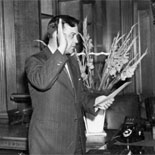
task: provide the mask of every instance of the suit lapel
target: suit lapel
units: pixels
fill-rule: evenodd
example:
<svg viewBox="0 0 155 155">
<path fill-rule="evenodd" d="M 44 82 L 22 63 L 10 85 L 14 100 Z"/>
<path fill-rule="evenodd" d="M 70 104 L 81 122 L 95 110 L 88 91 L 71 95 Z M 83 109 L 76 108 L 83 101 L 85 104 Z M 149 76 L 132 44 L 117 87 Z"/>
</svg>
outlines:
<svg viewBox="0 0 155 155">
<path fill-rule="evenodd" d="M 72 73 L 71 73 L 70 67 L 68 66 L 69 74 L 65 66 L 63 70 L 64 71 L 65 75 L 66 76 L 65 79 L 67 79 L 67 81 L 71 87 L 73 89 L 74 88 L 74 84 L 73 83 Z M 69 75 L 70 74 L 70 75 Z"/>
<path fill-rule="evenodd" d="M 62 71 L 63 77 L 64 80 L 63 80 L 69 87 L 67 88 L 71 89 L 71 91 L 74 95 L 75 92 L 73 91 L 77 90 L 75 88 L 75 83 L 77 82 L 75 82 L 73 74 L 74 74 L 73 70 L 75 70 L 71 68 L 71 65 L 74 65 L 70 62 L 70 58 L 69 57 L 68 68 L 70 73 L 71 79 L 71 81 L 67 71 L 65 67 L 64 68 Z M 47 60 L 51 55 L 52 54 L 48 47 L 45 47 L 43 50 L 45 54 L 44 57 L 45 55 L 44 59 Z"/>
<path fill-rule="evenodd" d="M 75 66 L 79 64 L 76 64 L 76 63 L 73 58 L 70 58 L 69 56 L 68 66 L 72 80 L 73 84 L 73 88 L 76 90 L 78 82 L 78 77 L 77 68 L 76 67 L 78 66 Z"/>
</svg>

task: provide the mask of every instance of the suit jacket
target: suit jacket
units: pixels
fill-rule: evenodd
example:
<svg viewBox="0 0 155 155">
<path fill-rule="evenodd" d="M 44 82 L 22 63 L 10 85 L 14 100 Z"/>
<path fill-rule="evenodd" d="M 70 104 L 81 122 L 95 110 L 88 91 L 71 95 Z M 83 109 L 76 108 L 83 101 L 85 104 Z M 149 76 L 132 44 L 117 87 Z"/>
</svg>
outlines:
<svg viewBox="0 0 155 155">
<path fill-rule="evenodd" d="M 93 106 L 95 97 L 93 97 L 83 89 L 80 73 L 77 60 L 76 60 L 75 56 L 66 57 L 68 56 L 62 54 L 57 50 L 53 55 L 47 46 L 41 52 L 30 57 L 26 62 L 26 69 L 27 77 L 29 81 L 29 89 L 31 97 L 33 109 L 33 112 L 29 130 L 29 146 L 30 154 L 45 154 L 73 154 L 76 146 L 76 139 L 78 135 L 80 135 L 83 148 L 85 152 L 85 130 L 83 118 L 84 111 L 88 112 L 95 115 Z M 72 83 L 65 68 L 65 63 L 67 63 L 70 71 Z"/>
</svg>

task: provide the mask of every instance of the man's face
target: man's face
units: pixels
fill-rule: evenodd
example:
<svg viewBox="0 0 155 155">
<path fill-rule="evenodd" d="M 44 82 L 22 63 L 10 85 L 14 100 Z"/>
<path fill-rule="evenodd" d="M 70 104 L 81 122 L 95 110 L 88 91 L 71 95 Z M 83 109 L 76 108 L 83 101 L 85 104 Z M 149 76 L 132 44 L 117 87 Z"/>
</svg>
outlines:
<svg viewBox="0 0 155 155">
<path fill-rule="evenodd" d="M 76 45 L 78 42 L 77 36 L 78 32 L 78 27 L 77 26 L 73 27 L 69 26 L 68 24 L 64 24 L 64 31 L 63 29 L 64 33 L 64 34 L 66 38 L 67 43 L 66 54 L 70 54 L 74 52 L 74 49 Z"/>
</svg>

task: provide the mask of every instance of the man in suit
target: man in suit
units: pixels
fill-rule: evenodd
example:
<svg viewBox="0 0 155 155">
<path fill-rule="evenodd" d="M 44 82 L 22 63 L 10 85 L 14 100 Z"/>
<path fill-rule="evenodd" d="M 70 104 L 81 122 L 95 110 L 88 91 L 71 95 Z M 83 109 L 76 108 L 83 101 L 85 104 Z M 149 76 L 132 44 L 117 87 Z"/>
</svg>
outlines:
<svg viewBox="0 0 155 155">
<path fill-rule="evenodd" d="M 52 18 L 49 22 L 47 32 L 49 40 L 47 45 L 41 52 L 30 57 L 26 62 L 26 71 L 29 82 L 29 89 L 32 101 L 33 111 L 29 129 L 29 149 L 30 155 L 34 154 L 39 155 L 75 154 L 85 154 L 86 141 L 85 132 L 85 127 L 83 119 L 84 111 L 85 111 L 94 115 L 98 114 L 94 106 L 96 104 L 103 100 L 104 96 L 95 97 L 86 92 L 83 88 L 79 67 L 75 55 L 73 54 L 75 46 L 78 42 L 77 38 L 78 32 L 78 20 L 70 16 L 66 15 L 60 15 Z M 113 103 L 113 99 L 104 103 L 99 107 L 102 109 L 106 109 Z"/>
</svg>

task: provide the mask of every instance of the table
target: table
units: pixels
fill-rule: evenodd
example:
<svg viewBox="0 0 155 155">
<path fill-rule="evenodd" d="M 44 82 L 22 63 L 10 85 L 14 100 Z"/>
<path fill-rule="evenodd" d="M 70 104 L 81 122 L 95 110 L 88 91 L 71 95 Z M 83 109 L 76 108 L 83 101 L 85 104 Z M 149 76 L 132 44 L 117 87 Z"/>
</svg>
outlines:
<svg viewBox="0 0 155 155">
<path fill-rule="evenodd" d="M 103 140 L 103 141 L 99 143 L 95 142 L 96 143 L 90 142 L 92 143 L 87 143 L 87 154 L 103 154 L 104 152 L 104 155 L 108 154 L 109 155 L 113 155 L 120 153 L 120 151 L 128 147 L 127 146 L 125 143 L 118 142 L 118 141 L 113 144 L 107 148 L 106 145 L 104 145 L 105 142 L 109 140 L 116 134 L 117 130 L 108 130 L 106 131 L 107 135 Z M 131 148 L 131 150 L 137 151 L 142 150 L 144 154 L 144 151 L 148 153 L 146 154 L 155 154 L 155 140 L 153 140 L 151 131 L 145 131 L 144 133 L 145 139 L 141 141 L 132 143 L 129 144 L 129 148 Z M 115 151 L 115 154 L 114 153 Z"/>
<path fill-rule="evenodd" d="M 19 150 L 23 151 L 27 150 L 27 140 L 28 128 L 24 125 L 19 124 L 17 125 L 10 125 L 6 124 L 2 123 L 4 124 L 0 124 L 0 149 L 6 149 Z"/>
<path fill-rule="evenodd" d="M 21 124 L 15 125 L 10 125 L 3 123 L 1 124 L 0 122 L 0 149 L 9 149 L 23 151 L 27 150 L 27 141 L 28 131 L 28 127 L 23 124 L 22 126 Z M 87 149 L 86 147 L 87 152 L 90 152 L 92 150 L 98 150 L 98 152 L 102 152 L 103 155 L 103 147 L 105 142 L 109 140 L 114 136 L 117 131 L 118 130 L 108 130 L 106 131 L 107 135 L 104 138 L 96 137 L 100 139 L 100 141 L 99 143 L 95 142 L 96 143 L 90 142 L 92 143 L 87 142 Z M 155 140 L 152 139 L 152 136 L 151 131 L 146 131 L 148 132 L 144 132 L 145 138 L 146 139 L 139 142 L 132 143 L 129 145 L 133 146 L 137 146 L 137 148 L 140 146 L 144 146 L 149 148 L 155 150 Z M 125 148 L 127 144 L 123 144 L 119 142 L 115 142 L 116 146 L 112 144 L 112 148 L 113 150 L 119 148 L 117 147 Z M 104 149 L 105 152 L 109 150 Z M 102 138 L 102 142 L 101 140 Z"/>
</svg>

